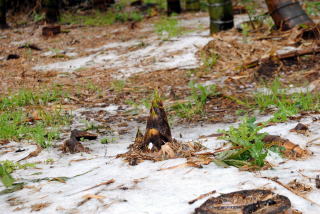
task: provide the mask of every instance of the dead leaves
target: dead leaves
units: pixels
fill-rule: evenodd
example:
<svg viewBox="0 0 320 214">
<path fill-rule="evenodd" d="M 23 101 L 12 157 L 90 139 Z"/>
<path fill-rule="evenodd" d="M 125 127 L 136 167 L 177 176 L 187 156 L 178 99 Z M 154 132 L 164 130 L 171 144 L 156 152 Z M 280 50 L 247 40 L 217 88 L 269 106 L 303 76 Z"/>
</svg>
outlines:
<svg viewBox="0 0 320 214">
<path fill-rule="evenodd" d="M 293 143 L 287 139 L 281 138 L 280 136 L 272 135 L 268 135 L 262 140 L 266 143 L 270 145 L 270 146 L 275 145 L 282 147 L 285 149 L 284 154 L 286 157 L 290 159 L 303 158 L 307 157 L 309 154 L 309 152 L 308 151 L 301 148 L 300 146 Z"/>
<path fill-rule="evenodd" d="M 38 203 L 31 206 L 31 210 L 32 212 L 36 211 L 36 212 L 40 211 L 45 208 L 49 206 L 51 203 L 46 202 L 44 203 Z"/>
<path fill-rule="evenodd" d="M 27 156 L 20 160 L 19 161 L 25 160 L 30 158 L 38 156 L 38 155 L 42 150 L 42 149 L 38 144 L 36 145 L 37 149 L 36 150 L 32 152 Z"/>
</svg>

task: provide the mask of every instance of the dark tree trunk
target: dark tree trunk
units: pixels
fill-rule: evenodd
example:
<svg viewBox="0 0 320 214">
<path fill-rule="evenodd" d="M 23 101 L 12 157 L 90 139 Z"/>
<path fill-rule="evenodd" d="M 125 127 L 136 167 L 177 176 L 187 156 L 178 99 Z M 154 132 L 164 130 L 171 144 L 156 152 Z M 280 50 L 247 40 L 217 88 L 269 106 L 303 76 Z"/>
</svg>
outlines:
<svg viewBox="0 0 320 214">
<path fill-rule="evenodd" d="M 60 14 L 59 11 L 59 0 L 42 0 L 42 7 L 44 8 L 46 17 L 46 22 L 50 24 L 52 23 L 56 23 L 59 19 Z"/>
<path fill-rule="evenodd" d="M 167 0 L 167 14 L 170 15 L 173 13 L 181 13 L 181 11 L 180 0 Z"/>
<path fill-rule="evenodd" d="M 2 29 L 8 27 L 6 21 L 6 0 L 0 0 L 0 29 Z"/>
</svg>

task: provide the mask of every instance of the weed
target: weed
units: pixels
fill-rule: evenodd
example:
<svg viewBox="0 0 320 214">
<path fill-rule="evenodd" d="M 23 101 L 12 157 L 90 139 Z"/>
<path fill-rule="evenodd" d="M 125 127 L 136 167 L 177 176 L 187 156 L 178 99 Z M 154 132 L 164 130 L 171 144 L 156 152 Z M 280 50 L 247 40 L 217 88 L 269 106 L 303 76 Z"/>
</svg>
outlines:
<svg viewBox="0 0 320 214">
<path fill-rule="evenodd" d="M 306 3 L 305 1 L 305 9 L 308 15 L 312 15 L 316 16 L 320 14 L 320 2 L 316 1 L 312 2 L 307 1 Z"/>
<path fill-rule="evenodd" d="M 8 173 L 11 173 L 16 170 L 30 168 L 35 168 L 36 166 L 36 164 L 34 163 L 30 163 L 20 164 L 20 163 L 7 160 L 3 160 L 5 161 L 0 161 L 0 164 L 5 167 Z"/>
<path fill-rule="evenodd" d="M 49 158 L 43 162 L 46 164 L 53 164 L 55 162 L 54 159 L 50 158 Z"/>
<path fill-rule="evenodd" d="M 195 115 L 200 114 L 200 115 L 204 113 L 204 108 L 208 98 L 211 96 L 215 96 L 219 94 L 216 90 L 216 86 L 214 85 L 204 86 L 200 84 L 194 84 L 196 83 L 190 81 L 189 86 L 191 90 L 191 94 L 188 98 L 188 101 L 184 103 L 179 103 L 175 104 L 170 108 L 176 112 L 179 117 L 186 118 L 190 118 Z"/>
<path fill-rule="evenodd" d="M 116 142 L 117 138 L 115 137 L 104 137 L 106 138 L 102 138 L 100 141 L 101 144 L 107 144 Z"/>
<path fill-rule="evenodd" d="M 45 16 L 45 14 L 44 13 L 38 14 L 40 13 L 35 13 L 33 17 L 33 21 L 36 22 L 38 22 L 44 20 Z"/>
<path fill-rule="evenodd" d="M 203 52 L 201 54 L 201 58 L 202 64 L 204 68 L 204 71 L 207 72 L 211 71 L 212 68 L 216 65 L 219 58 L 219 54 L 215 52 L 211 52 L 208 54 L 207 54 Z"/>
<path fill-rule="evenodd" d="M 102 92 L 102 89 L 98 85 L 91 81 L 87 81 L 89 82 L 85 85 L 85 90 L 86 88 L 89 92 L 94 93 L 98 93 L 98 94 Z"/>
<path fill-rule="evenodd" d="M 164 40 L 167 40 L 173 37 L 176 37 L 183 34 L 186 31 L 180 26 L 179 25 L 179 20 L 175 17 L 164 17 L 162 18 L 154 24 L 154 29 L 157 34 Z"/>
<path fill-rule="evenodd" d="M 9 187 L 12 186 L 13 182 L 15 181 L 13 177 L 10 174 L 7 169 L 4 165 L 0 164 L 0 177 L 1 181 L 5 187 Z"/>
<path fill-rule="evenodd" d="M 0 178 L 4 186 L 8 187 L 12 186 L 13 182 L 15 181 L 13 177 L 11 175 L 12 172 L 19 169 L 33 168 L 37 165 L 34 163 L 30 163 L 20 164 L 20 163 L 7 160 L 3 160 L 5 161 L 0 161 Z"/>
<path fill-rule="evenodd" d="M 111 82 L 111 89 L 119 93 L 120 92 L 123 90 L 126 84 L 125 80 L 115 80 Z"/>
<path fill-rule="evenodd" d="M 83 131 L 96 130 L 100 130 L 98 129 L 102 128 L 102 126 L 94 123 L 94 122 L 86 120 L 83 120 L 80 122 L 84 123 L 85 127 L 83 130 Z"/>
<path fill-rule="evenodd" d="M 264 127 L 260 127 L 255 124 L 255 118 L 249 118 L 245 117 L 241 124 L 240 124 L 238 128 L 230 127 L 230 130 L 221 130 L 219 131 L 225 135 L 220 138 L 231 142 L 236 149 L 223 152 L 219 153 L 217 157 L 217 163 L 221 162 L 225 164 L 240 167 L 247 165 L 248 166 L 256 166 L 261 167 L 264 165 L 264 161 L 267 155 L 267 150 L 263 141 L 262 141 L 266 134 L 267 133 L 258 133 Z"/>
</svg>

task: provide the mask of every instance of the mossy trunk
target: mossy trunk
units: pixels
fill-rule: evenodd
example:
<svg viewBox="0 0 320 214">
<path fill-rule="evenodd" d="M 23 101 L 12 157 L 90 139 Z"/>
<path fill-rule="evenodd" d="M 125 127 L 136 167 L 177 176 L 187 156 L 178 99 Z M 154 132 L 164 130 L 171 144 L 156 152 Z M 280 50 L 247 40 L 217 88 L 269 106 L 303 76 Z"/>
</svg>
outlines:
<svg viewBox="0 0 320 214">
<path fill-rule="evenodd" d="M 178 13 L 177 14 L 181 13 L 181 9 L 180 0 L 167 0 L 167 14 L 170 15 L 174 13 Z"/>
<path fill-rule="evenodd" d="M 313 22 L 302 8 L 299 2 L 300 1 L 292 0 L 266 0 L 266 3 L 268 7 L 269 11 L 269 13 L 272 17 L 277 27 L 282 30 L 287 30 L 292 28 L 295 26 L 302 24 L 313 24 Z"/>
<path fill-rule="evenodd" d="M 200 9 L 200 0 L 186 0 L 186 11 L 199 11 Z"/>
<path fill-rule="evenodd" d="M 0 29 L 6 28 L 7 27 L 6 18 L 6 0 L 0 0 Z"/>
<path fill-rule="evenodd" d="M 231 0 L 208 0 L 208 7 L 210 18 L 210 30 L 211 34 L 223 30 L 227 30 L 233 28 L 234 25 L 233 20 L 233 9 Z"/>
<path fill-rule="evenodd" d="M 59 10 L 59 1 L 61 0 L 42 0 L 42 7 L 44 8 L 45 12 L 45 14 L 46 22 L 50 24 L 55 23 L 59 20 L 60 15 Z"/>
</svg>

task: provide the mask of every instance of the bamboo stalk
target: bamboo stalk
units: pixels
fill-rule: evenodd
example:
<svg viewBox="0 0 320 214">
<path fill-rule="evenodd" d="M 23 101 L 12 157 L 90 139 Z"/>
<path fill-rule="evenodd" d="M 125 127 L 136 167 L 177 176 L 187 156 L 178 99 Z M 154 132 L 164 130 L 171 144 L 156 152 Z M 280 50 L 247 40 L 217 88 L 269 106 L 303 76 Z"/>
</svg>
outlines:
<svg viewBox="0 0 320 214">
<path fill-rule="evenodd" d="M 6 0 L 0 0 L 0 29 L 6 28 L 7 27 L 6 16 Z"/>
<path fill-rule="evenodd" d="M 222 30 L 226 30 L 230 29 L 234 26 L 233 19 L 233 11 L 232 4 L 231 0 L 208 0 L 208 4 L 210 19 L 210 34 L 218 32 Z"/>
<path fill-rule="evenodd" d="M 178 13 L 177 14 L 181 13 L 181 11 L 180 0 L 167 0 L 167 14 L 170 15 L 174 13 Z"/>
<path fill-rule="evenodd" d="M 266 3 L 268 7 L 269 13 L 272 17 L 277 27 L 282 30 L 287 30 L 292 28 L 295 26 L 302 24 L 313 24 L 313 22 L 304 11 L 299 3 L 299 1 L 295 0 L 266 0 Z"/>
</svg>

